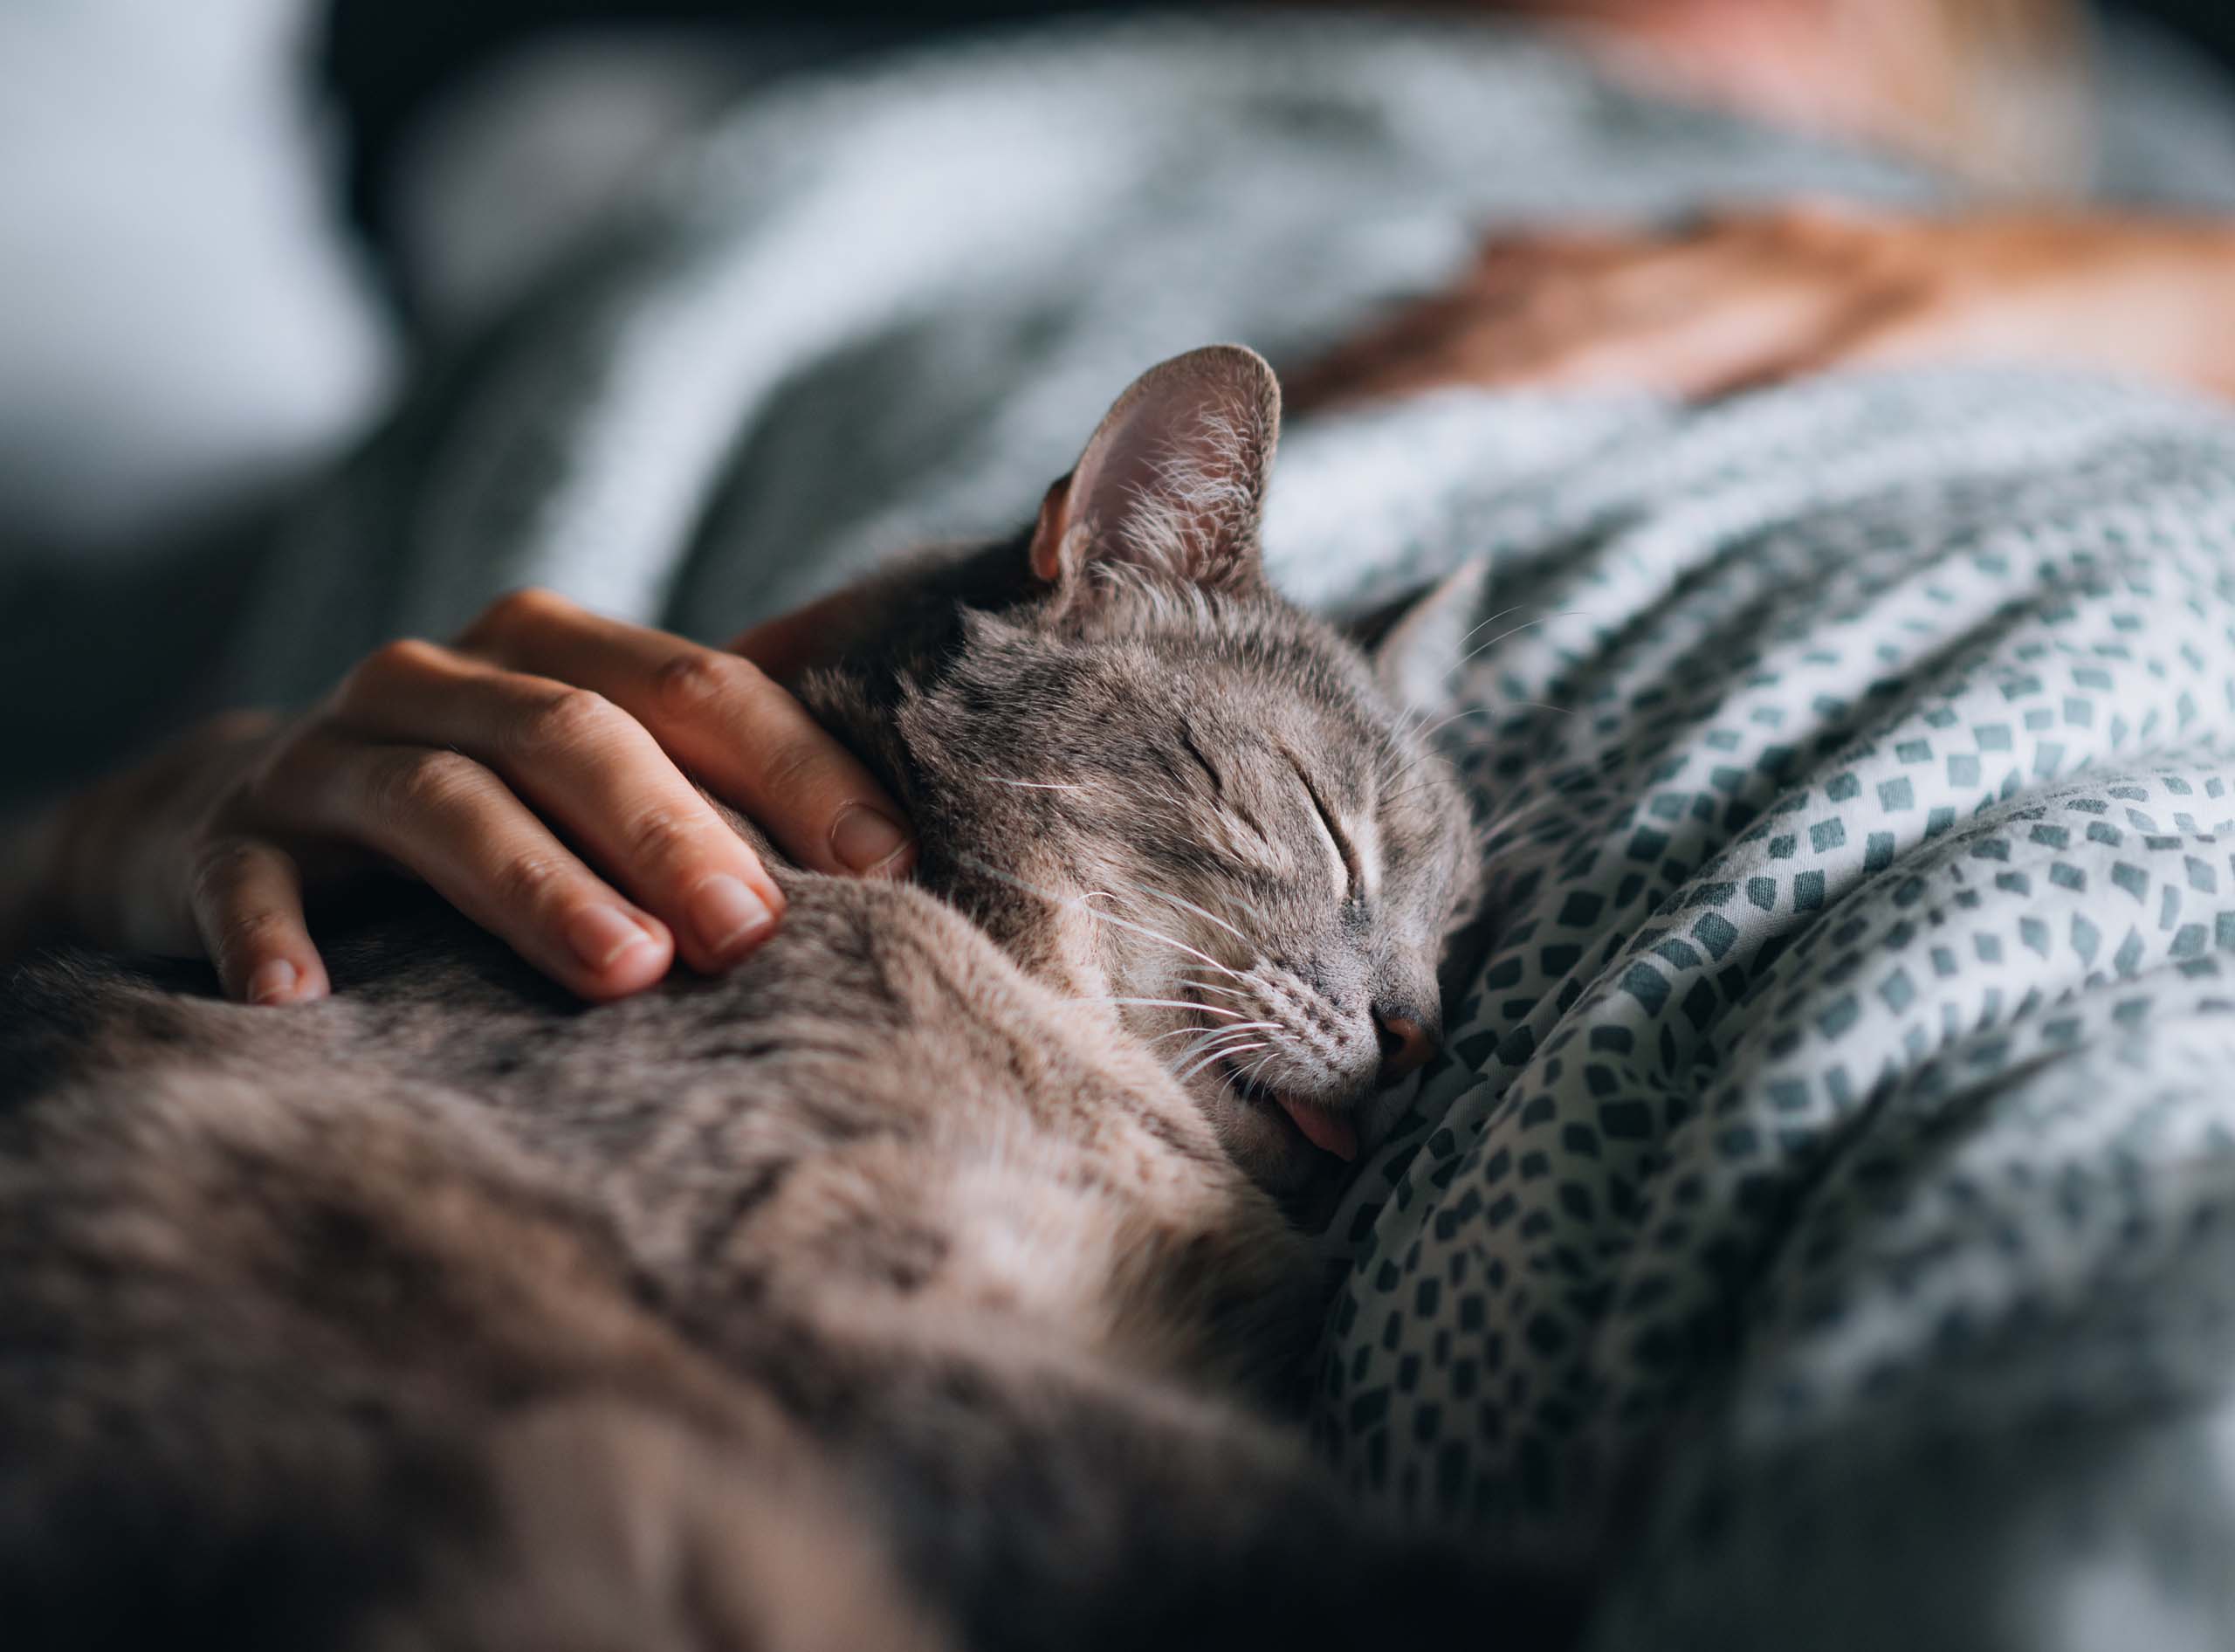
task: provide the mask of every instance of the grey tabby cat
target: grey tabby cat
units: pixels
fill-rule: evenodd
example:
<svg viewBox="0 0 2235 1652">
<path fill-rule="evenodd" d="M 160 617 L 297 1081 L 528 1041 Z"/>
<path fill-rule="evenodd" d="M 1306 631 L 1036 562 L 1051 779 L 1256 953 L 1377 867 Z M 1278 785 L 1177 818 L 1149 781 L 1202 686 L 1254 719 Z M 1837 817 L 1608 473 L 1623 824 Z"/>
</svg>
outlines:
<svg viewBox="0 0 2235 1652">
<path fill-rule="evenodd" d="M 1280 1404 L 1315 1325 L 1317 1285 L 1294 1222 L 1338 1176 L 1367 1094 L 1435 1036 L 1439 946 L 1474 895 L 1466 805 L 1355 648 L 1270 593 L 1255 540 L 1279 400 L 1270 370 L 1248 351 L 1216 348 L 1166 362 L 1131 387 L 1021 540 L 889 575 L 846 659 L 801 691 L 911 811 L 923 848 L 916 888 L 783 873 L 790 914 L 781 936 L 733 974 L 591 1009 L 563 1000 L 493 941 L 430 903 L 333 946 L 334 998 L 280 1014 L 217 1002 L 191 981 L 79 957 L 19 975 L 0 1028 L 0 1619 L 11 1648 L 638 1649 L 1340 1645 L 1490 1586 L 1468 1568 L 1361 1527 L 1264 1413 Z"/>
</svg>

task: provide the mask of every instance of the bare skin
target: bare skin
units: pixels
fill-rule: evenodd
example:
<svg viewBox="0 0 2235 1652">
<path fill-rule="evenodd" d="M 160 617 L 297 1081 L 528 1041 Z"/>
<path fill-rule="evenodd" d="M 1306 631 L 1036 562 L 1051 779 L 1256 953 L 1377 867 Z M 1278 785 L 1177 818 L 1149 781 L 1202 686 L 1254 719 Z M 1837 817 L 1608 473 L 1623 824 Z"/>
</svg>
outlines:
<svg viewBox="0 0 2235 1652">
<path fill-rule="evenodd" d="M 1946 217 L 1795 203 L 1724 213 L 1684 229 L 1566 225 L 1495 233 L 1451 283 L 1366 331 L 1290 382 L 1290 407 L 1305 410 L 1463 385 L 1515 390 L 1643 389 L 1699 400 L 1813 372 L 1933 362 L 2032 364 L 2099 370 L 2235 396 L 2235 330 L 2227 321 L 2235 281 L 2235 224 L 2039 205 L 1987 207 Z M 1929 155 L 1975 176 L 1993 176 L 1987 129 L 1966 119 L 1985 90 L 2035 73 L 2055 84 L 2080 61 L 2073 8 L 2053 0 L 1453 0 L 1452 9 L 1523 13 L 1596 56 L 1609 71 L 1785 125 L 1833 132 Z M 2057 134 L 2032 126 L 2012 136 L 2027 153 L 2055 148 Z"/>
<path fill-rule="evenodd" d="M 709 974 L 734 965 L 775 931 L 783 899 L 759 861 L 693 784 L 693 779 L 761 823 L 800 864 L 827 872 L 904 877 L 914 852 L 899 809 L 855 759 L 750 659 L 593 615 L 544 591 L 503 598 L 451 646 L 398 641 L 367 657 L 319 707 L 292 721 L 250 712 L 226 717 L 60 806 L 29 829 L 12 855 L 19 912 L 107 946 L 212 960 L 230 997 L 272 1006 L 321 998 L 329 987 L 306 912 L 318 893 L 378 869 L 419 878 L 564 987 L 591 1001 L 621 997 L 659 981 L 677 960 Z M 779 629 L 771 642 L 796 653 L 802 641 Z"/>
<path fill-rule="evenodd" d="M 1688 229 L 1495 234 L 1459 278 L 1348 343 L 1291 382 L 1291 406 L 1322 408 L 1464 385 L 1509 390 L 1592 391 L 1634 389 L 1702 400 L 1782 380 L 1833 370 L 1935 363 L 2025 364 L 2098 370 L 2235 396 L 2235 226 L 2201 221 L 2023 209 L 1939 218 L 1826 204 L 1723 214 Z"/>
</svg>

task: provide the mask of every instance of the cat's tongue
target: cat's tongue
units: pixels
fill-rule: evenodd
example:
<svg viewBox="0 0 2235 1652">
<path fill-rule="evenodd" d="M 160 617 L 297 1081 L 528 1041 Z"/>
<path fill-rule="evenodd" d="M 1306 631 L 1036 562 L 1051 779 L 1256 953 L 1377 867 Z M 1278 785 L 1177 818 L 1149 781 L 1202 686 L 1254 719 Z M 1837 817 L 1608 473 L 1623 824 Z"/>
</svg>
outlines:
<svg viewBox="0 0 2235 1652">
<path fill-rule="evenodd" d="M 1280 1097 L 1277 1103 L 1307 1139 L 1316 1146 L 1347 1163 L 1358 1157 L 1358 1145 L 1355 1125 L 1351 1119 L 1313 1105 Z"/>
</svg>

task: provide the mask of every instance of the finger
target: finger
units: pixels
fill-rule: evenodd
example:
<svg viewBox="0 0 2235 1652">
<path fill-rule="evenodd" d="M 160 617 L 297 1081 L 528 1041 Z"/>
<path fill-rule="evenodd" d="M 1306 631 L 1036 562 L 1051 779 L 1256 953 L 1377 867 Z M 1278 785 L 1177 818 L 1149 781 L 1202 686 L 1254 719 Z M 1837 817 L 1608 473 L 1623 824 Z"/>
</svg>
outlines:
<svg viewBox="0 0 2235 1652">
<path fill-rule="evenodd" d="M 868 771 L 785 690 L 749 661 L 650 629 L 599 617 L 547 594 L 525 593 L 499 605 L 470 639 L 473 649 L 511 668 L 594 689 L 638 719 L 664 748 L 717 794 L 760 823 L 799 864 L 820 871 L 901 878 L 913 866 L 915 848 L 901 812 Z"/>
<path fill-rule="evenodd" d="M 1592 242 L 1591 255 L 1545 260 L 1530 254 L 1468 289 L 1427 301 L 1345 349 L 1328 365 L 1341 379 L 1339 400 L 1411 395 L 1459 383 L 1500 390 L 1584 390 L 1612 388 L 1663 389 L 1668 375 L 1654 368 L 1658 334 L 1681 323 L 1688 307 L 1716 295 L 1715 278 L 1726 252 L 1636 237 Z"/>
<path fill-rule="evenodd" d="M 146 763 L 99 782 L 65 804 L 55 820 L 45 885 L 51 911 L 67 926 L 103 945 L 177 957 L 206 957 L 209 953 L 196 926 L 190 897 L 191 877 L 204 818 L 235 773 L 233 758 L 245 767 L 256 738 L 269 731 L 269 720 L 251 714 L 233 713 L 194 730 Z"/>
<path fill-rule="evenodd" d="M 1788 354 L 1764 361 L 1752 372 L 1736 376 L 1705 393 L 1707 396 L 1736 396 L 1817 375 L 1887 370 L 1926 362 L 1944 362 L 1963 358 L 1949 351 L 1931 327 L 1890 306 L 1874 306 L 1851 321 Z"/>
<path fill-rule="evenodd" d="M 229 998 L 255 1005 L 282 1005 L 309 1002 L 326 996 L 330 988 L 327 971 L 310 937 L 305 916 L 300 871 L 291 857 L 271 843 L 235 837 L 213 843 L 201 852 L 190 879 L 189 901 L 194 922 Z"/>
<path fill-rule="evenodd" d="M 1760 235 L 1749 220 L 1680 234 L 1595 231 L 1493 236 L 1483 246 L 1465 283 L 1411 306 L 1326 359 L 1304 377 L 1305 398 L 1315 405 L 1413 394 L 1460 383 L 1501 390 L 1579 391 L 1621 388 L 1685 395 L 1729 365 L 1720 360 L 1695 368 L 1690 355 L 1709 343 L 1699 318 L 1710 315 L 1735 330 L 1745 315 L 1730 299 L 1785 273 L 1759 246 Z"/>
<path fill-rule="evenodd" d="M 1786 198 L 1710 207 L 1693 217 L 1692 230 L 1700 236 L 1771 237 L 1791 241 L 1819 241 L 1850 237 L 1888 221 L 1885 209 L 1833 195 L 1803 195 Z"/>
<path fill-rule="evenodd" d="M 1625 388 L 1692 399 L 1708 399 L 1769 380 L 1780 364 L 1810 360 L 1852 325 L 1852 318 L 1872 301 L 1853 284 L 1799 265 L 1761 268 L 1734 263 L 1663 265 L 1669 292 L 1647 306 L 1638 289 L 1606 294 L 1599 325 L 1537 341 L 1523 341 L 1484 375 L 1506 386 L 1567 392 Z M 1624 283 L 1635 278 L 1636 271 L 1623 272 Z"/>
<path fill-rule="evenodd" d="M 1647 237 L 1611 231 L 1517 230 L 1491 234 L 1480 244 L 1471 263 L 1453 279 L 1399 306 L 1283 381 L 1284 398 L 1293 411 L 1315 411 L 1342 403 L 1454 381 L 1452 341 L 1497 314 L 1548 293 L 1557 293 L 1580 277 L 1628 258 L 1650 244 Z"/>
<path fill-rule="evenodd" d="M 354 672 L 333 701 L 332 714 L 348 729 L 375 740 L 450 747 L 482 763 L 588 853 L 592 861 L 672 929 L 683 954 L 693 967 L 711 974 L 735 964 L 775 931 L 783 897 L 753 852 L 634 717 L 591 690 L 504 670 L 434 645 L 405 642 L 382 648 Z"/>
<path fill-rule="evenodd" d="M 1293 375 L 1283 382 L 1284 403 L 1296 413 L 1311 412 L 1456 381 L 1454 342 L 1482 321 L 1486 300 L 1473 293 L 1443 293 L 1416 302 Z"/>
<path fill-rule="evenodd" d="M 491 770 L 458 752 L 423 747 L 362 743 L 329 730 L 297 740 L 279 756 L 259 785 L 254 804 L 263 816 L 291 831 L 369 847 L 418 876 L 464 914 L 501 939 L 538 969 L 582 997 L 601 1001 L 624 996 L 659 981 L 674 958 L 674 940 L 661 921 L 634 905 L 579 861 Z"/>
<path fill-rule="evenodd" d="M 1317 369 L 1299 379 L 1292 400 L 1300 413 L 1337 410 L 1365 403 L 1393 400 L 1478 382 L 1469 353 L 1448 342 L 1435 348 L 1384 354 L 1373 359 Z"/>
<path fill-rule="evenodd" d="M 1504 389 L 1572 391 L 1623 388 L 1692 396 L 1724 376 L 1743 372 L 1765 354 L 1791 349 L 1812 334 L 1813 312 L 1827 307 L 1846 285 L 1839 271 L 1827 271 L 1807 242 L 1765 230 L 1751 217 L 1684 233 L 1633 237 L 1605 245 L 1585 265 L 1509 285 L 1500 309 L 1484 312 L 1468 346 L 1475 381 Z"/>
<path fill-rule="evenodd" d="M 1743 394 L 1821 373 L 1901 365 L 1940 355 L 1910 294 L 1898 287 L 1857 295 L 1798 287 L 1784 295 L 1767 295 L 1743 325 L 1760 329 L 1749 336 L 1749 348 L 1702 353 L 1691 365 L 1687 394 L 1698 400 L 1712 400 Z"/>
<path fill-rule="evenodd" d="M 1588 284 L 1571 283 L 1531 291 L 1526 298 L 1509 302 L 1469 301 L 1463 308 L 1446 308 L 1434 327 L 1407 336 L 1391 331 L 1370 341 L 1350 366 L 1342 399 L 1390 398 L 1461 385 L 1503 390 L 1549 388 L 1571 354 L 1594 342 L 1605 342 L 1612 325 L 1600 322 L 1599 307 Z"/>
<path fill-rule="evenodd" d="M 1661 238 L 1654 234 L 1609 228 L 1598 230 L 1531 230 L 1492 233 L 1480 244 L 1465 280 L 1476 288 L 1494 287 L 1513 280 L 1536 280 L 1555 273 L 1582 274 L 1616 262 Z"/>
<path fill-rule="evenodd" d="M 785 681 L 817 664 L 834 663 L 842 653 L 842 639 L 849 638 L 862 623 L 867 602 L 863 590 L 849 588 L 746 630 L 730 642 L 725 650 L 752 661 L 774 680 Z"/>
<path fill-rule="evenodd" d="M 1951 339 L 1947 327 L 1937 323 L 1922 303 L 1895 295 L 1860 310 L 1844 327 L 1827 335 L 1798 368 L 1805 371 L 1874 370 L 1910 366 L 1927 361 L 1962 361 L 1969 358 L 1961 338 Z"/>
</svg>

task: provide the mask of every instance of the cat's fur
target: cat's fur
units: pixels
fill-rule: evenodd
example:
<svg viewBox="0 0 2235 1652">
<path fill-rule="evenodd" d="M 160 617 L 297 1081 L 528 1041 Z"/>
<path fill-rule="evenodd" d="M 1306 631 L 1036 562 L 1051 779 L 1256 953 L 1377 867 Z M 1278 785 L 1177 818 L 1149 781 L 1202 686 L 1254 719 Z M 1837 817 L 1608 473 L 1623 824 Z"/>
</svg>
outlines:
<svg viewBox="0 0 2235 1652">
<path fill-rule="evenodd" d="M 1364 1103 L 1381 1059 L 1373 1015 L 1434 1024 L 1437 946 L 1470 891 L 1465 806 L 1353 648 L 1263 585 L 1255 540 L 1278 399 L 1262 361 L 1227 348 L 1167 362 L 1120 401 L 1027 540 L 893 575 L 849 657 L 802 691 L 911 809 L 923 848 L 916 888 L 782 873 L 789 913 L 778 938 L 732 974 L 584 1009 L 446 910 L 414 908 L 330 948 L 334 998 L 285 1013 L 233 1008 L 163 976 L 83 957 L 23 973 L 0 1025 L 0 1620 L 10 1647 L 872 1648 L 1342 1642 L 1472 1585 L 1351 1520 L 1284 1434 L 1252 1416 L 1298 1368 L 1317 1297 L 1291 1210 L 1310 1204 L 1338 1167 L 1210 1053 L 1230 1045 L 1270 1089 L 1340 1119 Z"/>
</svg>

